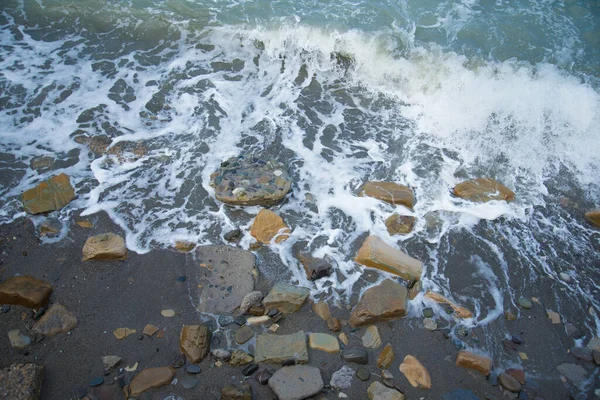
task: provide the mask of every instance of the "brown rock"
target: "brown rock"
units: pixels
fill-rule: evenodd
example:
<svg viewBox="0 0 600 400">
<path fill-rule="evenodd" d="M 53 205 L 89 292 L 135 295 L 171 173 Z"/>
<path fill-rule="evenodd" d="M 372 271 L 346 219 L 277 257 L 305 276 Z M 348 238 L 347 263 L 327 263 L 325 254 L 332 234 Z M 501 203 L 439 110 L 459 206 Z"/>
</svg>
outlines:
<svg viewBox="0 0 600 400">
<path fill-rule="evenodd" d="M 408 294 L 409 300 L 412 300 L 423 290 L 422 283 L 419 279 L 419 281 L 416 281 L 409 290 Z"/>
<path fill-rule="evenodd" d="M 66 309 L 67 308 L 55 302 L 45 313 L 32 327 L 32 331 L 47 336 L 53 336 L 57 334 L 69 331 L 77 325 L 78 321 L 76 317 Z"/>
<path fill-rule="evenodd" d="M 410 382 L 412 386 L 422 389 L 431 389 L 431 382 L 430 377 L 427 370 L 415 357 L 411 355 L 407 355 L 404 359 L 403 363 L 399 367 L 400 370 Z"/>
<path fill-rule="evenodd" d="M 397 249 L 387 244 L 377 236 L 369 236 L 364 241 L 355 259 L 356 262 L 365 266 L 382 270 L 399 276 L 410 281 L 420 279 L 422 272 L 422 262 L 409 256 Z"/>
<path fill-rule="evenodd" d="M 290 314 L 296 312 L 301 309 L 306 299 L 311 292 L 306 288 L 281 282 L 277 282 L 271 289 L 268 294 L 263 300 L 263 305 L 270 309 L 276 309 L 285 314 Z"/>
<path fill-rule="evenodd" d="M 122 237 L 113 233 L 106 233 L 88 238 L 83 248 L 83 254 L 82 261 L 85 261 L 93 259 L 115 259 L 122 260 L 127 257 L 127 249 L 124 241 Z"/>
<path fill-rule="evenodd" d="M 318 303 L 314 303 L 312 308 L 314 313 L 318 315 L 322 320 L 328 321 L 331 317 L 330 311 L 327 303 L 323 302 L 316 302 Z"/>
<path fill-rule="evenodd" d="M 170 383 L 173 379 L 175 375 L 175 370 L 170 367 L 160 367 L 156 368 L 147 368 L 141 371 L 131 380 L 129 387 L 130 395 L 135 397 L 149 389 L 162 387 Z"/>
<path fill-rule="evenodd" d="M 454 187 L 453 194 L 464 199 L 477 202 L 486 202 L 494 200 L 504 200 L 508 202 L 514 200 L 515 194 L 509 189 L 498 182 L 490 178 L 478 178 L 476 179 L 463 182 Z"/>
<path fill-rule="evenodd" d="M 206 326 L 200 325 L 195 325 L 191 326 L 183 326 L 180 335 L 180 351 L 187 356 L 190 363 L 198 363 L 205 358 L 209 351 L 211 336 L 211 331 Z"/>
<path fill-rule="evenodd" d="M 296 363 L 303 364 L 308 363 L 309 357 L 306 342 L 306 337 L 304 331 L 299 331 L 295 333 L 287 335 L 277 335 L 267 334 L 259 335 L 256 340 L 255 359 L 255 363 L 282 363 L 287 360 L 294 359 Z"/>
<path fill-rule="evenodd" d="M 391 320 L 399 318 L 405 315 L 407 311 L 407 290 L 405 286 L 388 278 L 380 284 L 372 287 L 366 290 L 358 303 L 352 311 L 349 323 L 353 326 L 360 326 L 372 324 L 378 322 Z"/>
<path fill-rule="evenodd" d="M 415 221 L 415 218 L 411 216 L 401 215 L 394 213 L 389 217 L 385 220 L 385 224 L 390 235 L 405 235 L 411 232 L 413 229 Z"/>
<path fill-rule="evenodd" d="M 597 226 L 600 226 L 600 210 L 592 210 L 594 211 L 590 211 L 585 214 L 585 217 L 588 221 Z"/>
<path fill-rule="evenodd" d="M 383 349 L 380 354 L 377 360 L 378 369 L 379 368 L 383 370 L 387 369 L 391 365 L 394 360 L 394 352 L 392 347 L 390 343 L 388 343 Z"/>
<path fill-rule="evenodd" d="M 521 384 L 525 384 L 525 374 L 523 370 L 521 369 L 516 369 L 513 368 L 506 370 L 506 373 L 514 378 Z"/>
<path fill-rule="evenodd" d="M 301 262 L 305 271 L 306 275 L 309 280 L 314 281 L 324 277 L 328 277 L 332 274 L 333 268 L 326 258 L 317 258 L 313 257 L 309 254 L 298 254 L 298 258 Z"/>
<path fill-rule="evenodd" d="M 413 191 L 409 187 L 397 184 L 393 182 L 370 181 L 367 182 L 359 189 L 358 196 L 362 197 L 364 196 L 373 197 L 391 204 L 400 204 L 412 209 L 414 202 L 414 198 Z"/>
<path fill-rule="evenodd" d="M 288 239 L 291 231 L 280 216 L 269 210 L 264 209 L 259 212 L 252 225 L 250 234 L 261 243 L 266 244 L 270 244 L 275 237 L 275 243 L 279 243 Z"/>
<path fill-rule="evenodd" d="M 30 276 L 14 276 L 9 278 L 0 284 L 0 304 L 6 304 L 19 305 L 31 308 L 38 308 L 46 305 L 48 301 L 53 288 L 50 284 Z"/>
<path fill-rule="evenodd" d="M 0 398 L 9 400 L 39 400 L 42 384 L 44 367 L 42 365 L 30 364 L 13 364 L 10 366 L 0 370 Z"/>
<path fill-rule="evenodd" d="M 330 331 L 335 332 L 339 332 L 341 329 L 342 328 L 340 320 L 337 318 L 333 317 L 327 320 L 327 325 Z"/>
<path fill-rule="evenodd" d="M 424 296 L 438 303 L 445 304 L 449 305 L 456 313 L 458 315 L 462 318 L 472 318 L 473 316 L 472 312 L 464 307 L 458 305 L 453 302 L 442 295 L 438 293 L 430 291 L 427 291 Z"/>
<path fill-rule="evenodd" d="M 252 400 L 252 395 L 251 386 L 247 384 L 241 385 L 230 385 L 223 387 L 221 391 L 221 395 L 220 400 Z"/>
<path fill-rule="evenodd" d="M 521 389 L 521 384 L 515 378 L 511 376 L 506 373 L 503 373 L 499 375 L 498 379 L 501 386 L 505 389 L 511 392 L 516 393 L 520 391 Z"/>
<path fill-rule="evenodd" d="M 151 324 L 147 324 L 144 328 L 142 332 L 142 333 L 148 335 L 148 336 L 152 336 L 160 329 L 156 326 Z"/>
<path fill-rule="evenodd" d="M 48 212 L 61 209 L 75 198 L 75 193 L 68 176 L 64 172 L 41 183 L 35 187 L 24 192 L 22 196 L 22 201 L 25 211 L 30 214 L 36 214 Z"/>
<path fill-rule="evenodd" d="M 458 354 L 456 361 L 456 365 L 461 367 L 471 369 L 479 372 L 486 376 L 489 375 L 491 368 L 491 360 L 489 357 L 475 354 L 465 350 L 461 350 Z"/>
<path fill-rule="evenodd" d="M 377 381 L 375 381 L 368 387 L 367 392 L 367 396 L 368 400 L 404 400 L 405 398 L 404 394 L 393 388 L 388 388 L 383 384 Z"/>
<path fill-rule="evenodd" d="M 136 333 L 136 329 L 122 328 L 118 328 L 113 331 L 113 335 L 117 338 L 115 339 L 121 340 L 132 334 Z"/>
<path fill-rule="evenodd" d="M 231 353 L 231 355 L 228 364 L 232 366 L 244 366 L 250 364 L 254 359 L 252 356 L 245 352 L 240 350 L 236 350 Z"/>
<path fill-rule="evenodd" d="M 189 252 L 194 249 L 196 245 L 193 243 L 185 241 L 176 241 L 174 245 L 174 247 L 177 251 L 182 252 Z"/>
</svg>

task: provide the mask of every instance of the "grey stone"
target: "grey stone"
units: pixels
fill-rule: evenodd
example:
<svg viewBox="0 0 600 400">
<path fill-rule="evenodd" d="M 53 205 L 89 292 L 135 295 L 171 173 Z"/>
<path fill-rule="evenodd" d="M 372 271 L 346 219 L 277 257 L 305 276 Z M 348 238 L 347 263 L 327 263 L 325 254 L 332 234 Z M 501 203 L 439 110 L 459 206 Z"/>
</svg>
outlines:
<svg viewBox="0 0 600 400">
<path fill-rule="evenodd" d="M 575 347 L 571 349 L 571 354 L 576 357 L 585 361 L 589 361 L 590 363 L 593 359 L 592 352 L 588 348 L 582 347 Z"/>
<path fill-rule="evenodd" d="M 301 400 L 315 395 L 323 389 L 324 385 L 320 370 L 316 367 L 301 365 L 296 365 L 280 368 L 269 380 L 269 387 L 273 390 L 280 400 Z"/>
<path fill-rule="evenodd" d="M 298 363 L 308 363 L 308 352 L 306 342 L 306 337 L 304 331 L 300 331 L 293 334 L 287 335 L 279 335 L 267 334 L 259 335 L 256 340 L 255 361 L 257 363 L 269 362 L 270 363 L 281 363 L 289 359 L 293 359 Z"/>
<path fill-rule="evenodd" d="M 192 389 L 196 387 L 199 383 L 199 381 L 195 376 L 191 375 L 185 375 L 180 379 L 180 383 L 181 385 L 184 389 Z"/>
<path fill-rule="evenodd" d="M 105 372 L 108 372 L 118 365 L 123 361 L 123 358 L 122 358 L 118 356 L 104 356 L 103 355 L 102 360 L 104 367 Z"/>
<path fill-rule="evenodd" d="M 367 395 L 369 400 L 404 400 L 404 395 L 395 389 L 387 387 L 381 383 L 376 381 L 372 383 L 369 387 L 367 391 Z"/>
<path fill-rule="evenodd" d="M 13 364 L 10 366 L 0 370 L 0 398 L 15 400 L 35 400 L 39 399 L 42 385 L 44 366 L 33 364 Z"/>
<path fill-rule="evenodd" d="M 247 342 L 254 336 L 254 332 L 250 326 L 245 325 L 238 329 L 235 335 L 235 339 L 238 344 L 243 344 Z"/>
<path fill-rule="evenodd" d="M 431 318 L 425 318 L 423 321 L 424 327 L 428 330 L 433 331 L 437 329 L 437 325 L 435 321 Z"/>
<path fill-rule="evenodd" d="M 284 314 L 289 314 L 300 310 L 310 292 L 309 289 L 281 282 L 274 285 L 268 294 L 263 300 L 263 305 L 268 308 L 275 308 Z"/>
<path fill-rule="evenodd" d="M 353 369 L 347 366 L 343 366 L 340 370 L 333 372 L 330 382 L 330 386 L 334 388 L 344 390 L 350 388 L 355 372 Z"/>
<path fill-rule="evenodd" d="M 501 386 L 505 389 L 511 392 L 516 393 L 520 391 L 521 389 L 521 384 L 513 377 L 505 373 L 503 373 L 499 375 L 498 379 Z"/>
<path fill-rule="evenodd" d="M 259 305 L 263 297 L 262 293 L 259 291 L 253 291 L 245 295 L 240 305 L 239 310 L 240 314 L 246 314 L 251 307 L 254 306 Z"/>
<path fill-rule="evenodd" d="M 368 364 L 368 352 L 363 349 L 345 349 L 342 353 L 342 358 L 349 362 L 353 362 L 359 364 Z"/>
<path fill-rule="evenodd" d="M 587 374 L 586 370 L 580 365 L 574 364 L 563 363 L 557 367 L 558 371 L 567 379 L 577 386 L 586 378 Z"/>
<path fill-rule="evenodd" d="M 27 336 L 21 333 L 20 329 L 15 329 L 8 332 L 8 336 L 10 343 L 13 348 L 20 349 L 24 349 L 28 347 L 31 343 L 31 339 Z"/>
<path fill-rule="evenodd" d="M 356 375 L 360 380 L 365 381 L 369 380 L 371 375 L 371 374 L 368 369 L 364 367 L 360 367 L 356 372 Z"/>
<path fill-rule="evenodd" d="M 531 309 L 532 305 L 532 301 L 524 297 L 520 297 L 518 300 L 518 303 L 522 308 L 527 309 Z"/>
<path fill-rule="evenodd" d="M 424 318 L 432 318 L 434 314 L 433 310 L 431 307 L 427 307 L 422 310 L 422 314 Z"/>
<path fill-rule="evenodd" d="M 225 349 L 215 349 L 211 351 L 211 354 L 217 359 L 221 361 L 228 361 L 231 357 L 231 352 Z"/>
</svg>

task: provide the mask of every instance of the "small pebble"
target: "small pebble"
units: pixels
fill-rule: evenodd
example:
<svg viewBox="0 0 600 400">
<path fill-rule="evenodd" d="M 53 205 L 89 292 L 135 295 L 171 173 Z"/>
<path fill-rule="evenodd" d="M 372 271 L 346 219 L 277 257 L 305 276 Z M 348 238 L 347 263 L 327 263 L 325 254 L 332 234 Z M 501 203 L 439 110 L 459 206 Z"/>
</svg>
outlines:
<svg viewBox="0 0 600 400">
<path fill-rule="evenodd" d="M 185 277 L 187 276 L 181 276 L 177 278 L 176 281 L 179 282 L 185 282 L 187 278 Z"/>
<path fill-rule="evenodd" d="M 434 314 L 433 309 L 429 307 L 422 309 L 422 314 L 424 318 L 432 318 Z"/>
<path fill-rule="evenodd" d="M 90 382 L 90 386 L 92 387 L 96 387 L 104 383 L 104 378 L 102 377 L 98 377 L 100 378 L 96 378 Z"/>
<path fill-rule="evenodd" d="M 385 379 L 393 379 L 393 375 L 387 370 L 383 370 L 381 371 L 382 375 L 382 378 Z"/>
<path fill-rule="evenodd" d="M 186 372 L 190 374 L 199 374 L 201 371 L 201 369 L 198 365 L 192 364 L 186 366 Z"/>
<path fill-rule="evenodd" d="M 365 381 L 369 380 L 371 375 L 371 374 L 368 369 L 364 367 L 360 367 L 356 372 L 356 375 L 360 380 Z"/>
<path fill-rule="evenodd" d="M 428 330 L 433 331 L 437 329 L 437 325 L 435 321 L 431 318 L 425 318 L 423 321 L 424 327 Z"/>
<path fill-rule="evenodd" d="M 523 343 L 523 341 L 521 337 L 517 334 L 513 334 L 515 335 L 512 335 L 511 339 L 514 343 L 519 344 L 519 345 Z"/>
<path fill-rule="evenodd" d="M 235 317 L 233 322 L 238 325 L 241 326 L 245 325 L 246 323 L 246 318 L 243 316 L 238 316 L 236 317 Z"/>
<path fill-rule="evenodd" d="M 460 340 L 455 338 L 453 339 L 453 343 L 457 349 L 457 350 L 461 350 L 465 348 L 465 344 Z"/>
<path fill-rule="evenodd" d="M 234 324 L 234 318 L 230 316 L 226 316 L 222 315 L 218 317 L 218 322 L 220 326 L 224 327 L 232 324 L 233 322 Z"/>
<path fill-rule="evenodd" d="M 175 356 L 172 362 L 172 366 L 175 368 L 180 368 L 185 365 L 186 360 L 185 355 L 181 354 L 179 354 Z"/>
<path fill-rule="evenodd" d="M 527 309 L 531 309 L 532 307 L 532 301 L 524 297 L 520 297 L 518 300 L 518 303 L 522 308 Z"/>
<path fill-rule="evenodd" d="M 182 387 L 185 389 L 192 389 L 196 387 L 199 383 L 198 379 L 192 375 L 187 375 L 183 377 L 182 377 L 180 382 Z"/>
</svg>

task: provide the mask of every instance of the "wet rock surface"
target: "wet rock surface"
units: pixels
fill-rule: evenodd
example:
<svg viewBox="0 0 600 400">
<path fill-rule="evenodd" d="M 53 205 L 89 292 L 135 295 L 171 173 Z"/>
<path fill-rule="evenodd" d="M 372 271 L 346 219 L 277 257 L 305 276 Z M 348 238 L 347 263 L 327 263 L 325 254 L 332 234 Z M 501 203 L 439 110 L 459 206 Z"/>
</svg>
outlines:
<svg viewBox="0 0 600 400">
<path fill-rule="evenodd" d="M 205 358 L 209 351 L 212 334 L 209 328 L 203 325 L 193 325 L 191 326 L 184 326 L 181 331 L 179 344 L 181 352 L 187 356 L 188 360 L 192 363 L 197 363 L 201 361 Z"/>
<path fill-rule="evenodd" d="M 293 334 L 287 335 L 277 335 L 267 334 L 259 335 L 256 340 L 255 363 L 283 363 L 284 361 L 292 359 L 297 363 L 308 363 L 308 352 L 306 342 L 306 335 L 302 330 Z"/>
<path fill-rule="evenodd" d="M 352 326 L 361 326 L 371 324 L 378 322 L 391 320 L 399 318 L 406 314 L 408 305 L 407 290 L 405 286 L 386 278 L 381 284 L 370 288 L 365 291 L 357 305 L 353 309 L 349 321 Z"/>
<path fill-rule="evenodd" d="M 395 248 L 389 245 L 377 236 L 369 236 L 364 241 L 355 259 L 356 262 L 365 266 L 382 270 L 399 276 L 410 281 L 415 281 L 420 279 L 422 272 L 422 265 L 421 261 L 415 259 Z"/>
<path fill-rule="evenodd" d="M 30 276 L 13 276 L 0 283 L 0 304 L 4 304 L 19 305 L 31 308 L 35 308 L 44 306 L 48 303 L 50 295 L 52 291 L 52 286 L 48 283 Z"/>
<path fill-rule="evenodd" d="M 600 227 L 600 210 L 594 210 L 585 213 L 585 218 L 591 223 L 596 226 Z"/>
<path fill-rule="evenodd" d="M 310 293 L 308 289 L 281 282 L 276 284 L 275 284 L 268 294 L 263 300 L 263 306 L 276 309 L 285 314 L 288 314 L 296 312 L 301 308 Z"/>
<path fill-rule="evenodd" d="M 358 196 L 366 196 L 375 198 L 388 203 L 396 205 L 400 204 L 412 209 L 414 202 L 414 196 L 413 191 L 409 187 L 392 182 L 370 181 L 362 185 L 358 192 Z"/>
<path fill-rule="evenodd" d="M 389 234 L 393 236 L 394 235 L 406 235 L 412 232 L 415 222 L 415 218 L 411 216 L 401 215 L 397 214 L 393 214 L 385 220 L 385 224 Z"/>
<path fill-rule="evenodd" d="M 456 361 L 456 365 L 461 367 L 471 369 L 477 371 L 486 376 L 490 374 L 491 368 L 491 360 L 489 357 L 473 353 L 465 350 L 461 350 L 458 354 Z"/>
<path fill-rule="evenodd" d="M 53 336 L 57 334 L 67 332 L 74 328 L 78 322 L 77 318 L 65 307 L 55 302 L 46 312 L 33 326 L 31 331 L 46 336 Z"/>
<path fill-rule="evenodd" d="M 174 369 L 170 367 L 158 367 L 154 368 L 148 368 L 143 370 L 133 377 L 129 386 L 130 396 L 137 396 L 152 388 L 158 388 L 169 384 L 173 379 L 175 375 Z"/>
<path fill-rule="evenodd" d="M 463 182 L 454 187 L 453 194 L 458 197 L 475 202 L 486 202 L 494 200 L 504 200 L 508 202 L 514 200 L 515 194 L 509 189 L 500 183 L 490 178 L 478 178 L 476 179 Z"/>
<path fill-rule="evenodd" d="M 279 400 L 299 400 L 308 398 L 318 393 L 322 390 L 324 385 L 320 370 L 316 367 L 300 365 L 296 365 L 280 368 L 269 380 L 269 386 L 277 396 Z"/>
<path fill-rule="evenodd" d="M 124 260 L 127 256 L 127 249 L 124 241 L 122 237 L 113 233 L 105 233 L 88 238 L 83 248 L 82 253 L 83 251 L 82 261 L 94 260 L 108 260 L 112 259 L 117 260 Z"/>
<path fill-rule="evenodd" d="M 287 240 L 291 232 L 290 229 L 281 217 L 272 211 L 263 208 L 257 215 L 251 227 L 250 233 L 259 243 L 266 244 L 270 244 L 273 239 L 276 244 Z"/>
<path fill-rule="evenodd" d="M 27 363 L 25 364 L 13 364 L 3 369 L 0 369 L 0 398 L 9 400 L 40 400 L 44 369 L 42 365 Z"/>
<path fill-rule="evenodd" d="M 75 198 L 75 191 L 71 185 L 69 177 L 63 173 L 51 178 L 24 192 L 21 199 L 25 211 L 30 214 L 39 214 L 61 209 Z"/>
</svg>

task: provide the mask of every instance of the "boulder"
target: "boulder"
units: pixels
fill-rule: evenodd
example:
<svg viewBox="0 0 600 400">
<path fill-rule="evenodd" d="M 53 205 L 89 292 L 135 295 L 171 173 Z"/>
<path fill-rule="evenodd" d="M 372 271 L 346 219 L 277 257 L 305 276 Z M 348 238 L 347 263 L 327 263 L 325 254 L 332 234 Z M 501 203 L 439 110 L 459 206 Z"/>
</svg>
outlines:
<svg viewBox="0 0 600 400">
<path fill-rule="evenodd" d="M 390 343 L 388 343 L 383 349 L 380 354 L 377 360 L 377 364 L 378 368 L 384 370 L 390 367 L 390 366 L 393 362 L 395 357 L 393 349 Z"/>
<path fill-rule="evenodd" d="M 24 192 L 21 198 L 25 211 L 29 214 L 38 214 L 58 210 L 62 208 L 75 198 L 75 193 L 67 174 L 61 173 Z"/>
<path fill-rule="evenodd" d="M 269 210 L 263 209 L 257 215 L 251 227 L 250 234 L 259 242 L 263 244 L 270 244 L 273 239 L 275 239 L 275 243 L 279 243 L 288 239 L 290 235 L 291 231 L 280 216 Z"/>
<path fill-rule="evenodd" d="M 310 348 L 317 350 L 321 350 L 330 353 L 336 353 L 340 351 L 339 343 L 336 337 L 328 334 L 320 333 L 311 333 L 309 336 L 309 344 Z"/>
<path fill-rule="evenodd" d="M 221 395 L 220 400 L 252 400 L 252 392 L 250 384 L 242 384 L 240 385 L 229 385 L 221 389 Z"/>
<path fill-rule="evenodd" d="M 155 368 L 147 368 L 143 370 L 135 376 L 132 379 L 129 386 L 129 394 L 134 397 L 138 396 L 149 389 L 162 387 L 170 383 L 173 379 L 175 375 L 175 370 L 171 367 L 159 367 Z"/>
<path fill-rule="evenodd" d="M 37 308 L 45 306 L 48 302 L 53 288 L 50 284 L 30 276 L 13 276 L 0 283 L 0 304 L 5 304 L 18 305 L 33 308 Z"/>
<path fill-rule="evenodd" d="M 0 398 L 14 400 L 40 400 L 44 368 L 42 365 L 28 363 L 26 364 L 13 364 L 3 369 L 0 369 Z"/>
<path fill-rule="evenodd" d="M 424 389 L 431 389 L 431 380 L 429 374 L 427 370 L 415 357 L 411 355 L 407 355 L 402 363 L 399 368 L 413 387 Z"/>
<path fill-rule="evenodd" d="M 491 368 L 491 359 L 486 356 L 475 354 L 466 350 L 461 350 L 458 354 L 456 361 L 456 365 L 461 367 L 474 370 L 479 372 L 486 376 L 490 374 Z"/>
<path fill-rule="evenodd" d="M 299 254 L 298 258 L 302 264 L 306 274 L 308 280 L 314 281 L 324 277 L 327 277 L 331 275 L 333 271 L 333 268 L 330 262 L 325 258 L 316 258 L 309 254 Z"/>
<path fill-rule="evenodd" d="M 473 316 L 472 312 L 464 307 L 458 305 L 453 302 L 442 295 L 438 293 L 430 291 L 425 292 L 425 297 L 430 299 L 438 303 L 442 304 L 446 304 L 450 306 L 454 310 L 456 314 L 462 318 L 472 318 Z"/>
<path fill-rule="evenodd" d="M 268 207 L 276 204 L 283 200 L 291 188 L 292 180 L 284 164 L 269 159 L 252 156 L 242 156 L 235 158 L 231 158 L 221 163 L 221 167 L 211 175 L 210 186 L 214 188 L 217 200 L 230 205 L 241 206 L 249 206 L 260 205 Z"/>
<path fill-rule="evenodd" d="M 209 328 L 203 325 L 194 325 L 190 326 L 183 326 L 180 335 L 180 349 L 182 353 L 186 355 L 190 363 L 195 364 L 200 362 L 205 358 L 209 351 L 212 334 Z"/>
<path fill-rule="evenodd" d="M 267 295 L 263 300 L 263 305 L 268 308 L 278 310 L 284 314 L 291 314 L 301 309 L 310 292 L 307 288 L 280 282 L 275 284 Z"/>
<path fill-rule="evenodd" d="M 83 248 L 83 254 L 82 261 L 86 261 L 94 259 L 111 259 L 124 260 L 127 256 L 127 249 L 124 241 L 122 237 L 113 233 L 106 233 L 88 238 Z"/>
<path fill-rule="evenodd" d="M 293 334 L 285 335 L 262 334 L 258 336 L 256 340 L 255 359 L 255 363 L 282 363 L 287 360 L 293 359 L 297 363 L 303 364 L 308 362 L 308 352 L 306 342 L 306 336 L 304 331 L 299 331 Z"/>
<path fill-rule="evenodd" d="M 382 201 L 395 205 L 400 204 L 412 209 L 414 204 L 414 195 L 412 189 L 406 186 L 391 182 L 373 181 L 369 181 L 359 188 L 358 196 L 362 197 L 364 196 L 376 198 Z"/>
<path fill-rule="evenodd" d="M 410 233 L 413 229 L 415 221 L 415 217 L 403 215 L 401 215 L 394 213 L 384 221 L 387 228 L 388 232 L 391 236 L 396 235 L 405 235 Z"/>
<path fill-rule="evenodd" d="M 362 338 L 362 342 L 364 347 L 371 348 L 379 348 L 382 344 L 381 340 L 377 326 L 371 325 L 366 329 L 365 333 Z"/>
<path fill-rule="evenodd" d="M 478 178 L 476 179 L 463 182 L 454 187 L 453 194 L 458 197 L 475 202 L 486 202 L 494 200 L 504 200 L 508 202 L 513 201 L 516 195 L 509 189 L 498 182 L 490 178 Z"/>
<path fill-rule="evenodd" d="M 268 382 L 269 386 L 277 396 L 279 400 L 301 400 L 315 395 L 323 389 L 324 383 L 322 379 L 320 370 L 316 367 L 301 365 L 295 365 L 282 368 L 275 372 Z"/>
<path fill-rule="evenodd" d="M 600 226 L 600 210 L 594 210 L 586 213 L 585 212 L 585 217 L 588 221 L 597 226 Z"/>
<path fill-rule="evenodd" d="M 60 304 L 56 303 L 51 306 L 41 318 L 33 325 L 32 330 L 33 332 L 47 336 L 53 336 L 59 333 L 68 332 L 76 326 L 78 322 L 77 318 L 65 307 Z"/>
<path fill-rule="evenodd" d="M 353 308 L 349 322 L 353 326 L 363 326 L 383 321 L 387 321 L 399 318 L 406 314 L 408 305 L 407 290 L 405 286 L 388 278 L 381 283 L 366 290 L 357 305 Z"/>
<path fill-rule="evenodd" d="M 403 394 L 395 389 L 386 387 L 386 386 L 379 382 L 375 381 L 369 387 L 367 391 L 367 395 L 369 400 L 404 400 L 405 398 Z"/>
<path fill-rule="evenodd" d="M 365 266 L 382 270 L 399 276 L 410 281 L 415 281 L 420 279 L 422 272 L 422 262 L 411 257 L 384 242 L 383 240 L 376 236 L 369 236 L 364 241 L 355 259 L 356 262 Z"/>
</svg>

